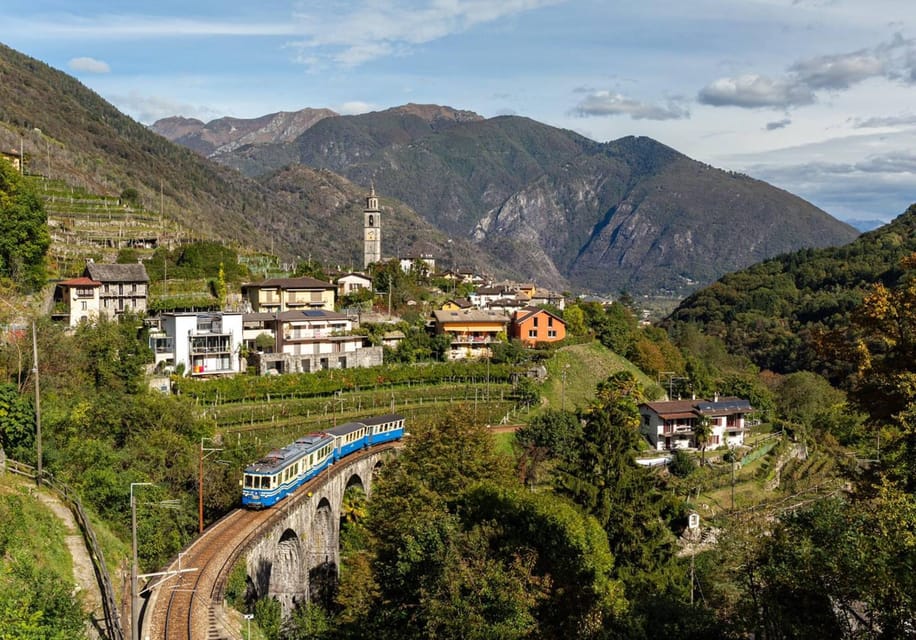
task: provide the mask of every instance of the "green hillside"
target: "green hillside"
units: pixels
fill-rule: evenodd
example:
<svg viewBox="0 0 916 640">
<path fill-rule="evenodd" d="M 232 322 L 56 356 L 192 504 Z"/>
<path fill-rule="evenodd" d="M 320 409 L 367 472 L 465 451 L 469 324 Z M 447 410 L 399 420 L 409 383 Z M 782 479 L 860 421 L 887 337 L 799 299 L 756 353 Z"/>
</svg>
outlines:
<svg viewBox="0 0 916 640">
<path fill-rule="evenodd" d="M 747 356 L 760 367 L 783 373 L 804 370 L 823 372 L 839 383 L 849 372 L 837 367 L 835 359 L 821 348 L 824 336 L 830 331 L 843 331 L 850 326 L 850 314 L 862 301 L 866 293 L 877 283 L 890 287 L 897 285 L 904 273 L 900 265 L 901 259 L 916 251 L 916 206 L 911 208 L 886 226 L 863 235 L 847 245 L 835 248 L 811 249 L 785 254 L 724 277 L 714 284 L 695 293 L 681 303 L 664 324 L 675 333 L 685 324 L 698 324 L 705 333 L 721 338 L 732 352 Z"/>
</svg>

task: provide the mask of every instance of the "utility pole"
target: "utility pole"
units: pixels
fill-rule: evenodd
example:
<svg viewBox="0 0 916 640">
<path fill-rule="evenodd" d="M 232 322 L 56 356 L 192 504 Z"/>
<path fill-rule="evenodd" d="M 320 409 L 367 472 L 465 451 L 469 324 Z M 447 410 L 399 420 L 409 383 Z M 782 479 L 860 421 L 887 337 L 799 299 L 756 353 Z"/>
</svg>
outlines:
<svg viewBox="0 0 916 640">
<path fill-rule="evenodd" d="M 688 519 L 688 528 L 687 535 L 690 553 L 690 604 L 694 605 L 695 577 L 695 554 L 696 552 L 694 543 L 700 536 L 700 515 L 694 512 L 689 514 Z"/>
<path fill-rule="evenodd" d="M 35 391 L 36 438 L 36 446 L 37 466 L 36 483 L 39 488 L 42 483 L 42 448 L 40 396 L 39 373 L 38 362 L 37 339 L 35 320 L 33 318 L 32 323 L 33 353 L 33 367 Z"/>
<path fill-rule="evenodd" d="M 731 508 L 733 512 L 735 508 L 735 466 L 736 462 L 735 457 L 735 449 L 734 447 L 730 448 L 732 453 L 730 462 L 731 468 Z"/>
<path fill-rule="evenodd" d="M 203 499 L 204 491 L 203 478 L 203 462 L 205 458 L 205 452 L 210 453 L 218 451 L 222 451 L 222 448 L 205 448 L 204 443 L 205 440 L 215 440 L 212 438 L 202 437 L 199 452 L 199 485 L 198 489 L 199 523 L 199 533 L 202 534 L 204 530 Z"/>
<path fill-rule="evenodd" d="M 149 486 L 153 483 L 143 482 L 141 483 L 130 483 L 130 490 L 131 527 L 132 539 L 131 588 L 131 640 L 139 640 L 139 633 L 140 595 L 138 587 L 138 567 L 137 534 L 136 503 L 134 495 L 134 486 Z"/>
</svg>

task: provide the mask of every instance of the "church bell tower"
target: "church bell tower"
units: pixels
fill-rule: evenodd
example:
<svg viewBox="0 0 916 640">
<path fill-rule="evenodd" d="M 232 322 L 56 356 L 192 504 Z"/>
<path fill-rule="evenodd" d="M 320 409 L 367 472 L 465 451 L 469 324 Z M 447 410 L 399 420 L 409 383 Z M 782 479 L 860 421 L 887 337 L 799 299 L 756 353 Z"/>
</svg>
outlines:
<svg viewBox="0 0 916 640">
<path fill-rule="evenodd" d="M 374 184 L 370 187 L 369 195 L 366 200 L 366 207 L 364 211 L 364 268 L 375 262 L 379 262 L 382 260 L 381 251 L 381 227 L 380 212 L 378 198 L 375 193 Z"/>
</svg>

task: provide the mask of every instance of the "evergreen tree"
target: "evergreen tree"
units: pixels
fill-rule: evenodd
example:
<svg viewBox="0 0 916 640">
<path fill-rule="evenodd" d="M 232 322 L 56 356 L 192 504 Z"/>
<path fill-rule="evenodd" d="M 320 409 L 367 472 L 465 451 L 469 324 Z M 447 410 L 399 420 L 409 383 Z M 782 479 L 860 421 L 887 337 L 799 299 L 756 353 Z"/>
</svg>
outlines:
<svg viewBox="0 0 916 640">
<path fill-rule="evenodd" d="M 570 497 L 598 519 L 606 531 L 617 572 L 627 586 L 627 597 L 635 600 L 638 595 L 677 589 L 683 574 L 674 561 L 674 539 L 664 520 L 673 516 L 672 505 L 656 486 L 650 471 L 635 464 L 633 454 L 638 446 L 640 418 L 637 404 L 642 398 L 640 386 L 631 372 L 621 371 L 599 385 L 596 402 L 586 413 L 585 424 L 576 459 L 562 466 L 558 479 L 558 491 Z"/>
</svg>

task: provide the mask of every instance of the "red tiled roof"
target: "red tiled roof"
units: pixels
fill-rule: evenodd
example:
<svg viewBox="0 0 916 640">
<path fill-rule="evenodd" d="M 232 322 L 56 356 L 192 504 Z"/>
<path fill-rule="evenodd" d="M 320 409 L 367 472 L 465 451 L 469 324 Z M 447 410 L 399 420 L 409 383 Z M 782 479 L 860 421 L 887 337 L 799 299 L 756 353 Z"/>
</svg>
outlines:
<svg viewBox="0 0 916 640">
<path fill-rule="evenodd" d="M 75 287 L 100 286 L 103 284 L 88 277 L 79 277 L 59 282 L 59 284 L 63 286 Z"/>
</svg>

